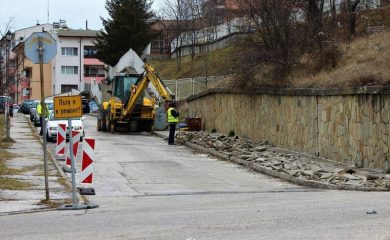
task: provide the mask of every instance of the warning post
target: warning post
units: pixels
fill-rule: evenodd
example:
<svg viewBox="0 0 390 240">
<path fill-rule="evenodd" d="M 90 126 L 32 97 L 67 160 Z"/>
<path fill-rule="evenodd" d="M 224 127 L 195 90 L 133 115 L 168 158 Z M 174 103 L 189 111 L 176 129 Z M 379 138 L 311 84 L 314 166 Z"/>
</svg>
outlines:
<svg viewBox="0 0 390 240">
<path fill-rule="evenodd" d="M 57 118 L 72 118 L 81 117 L 82 115 L 82 105 L 81 96 L 77 95 L 78 96 L 68 96 L 54 97 L 54 117 Z"/>
</svg>

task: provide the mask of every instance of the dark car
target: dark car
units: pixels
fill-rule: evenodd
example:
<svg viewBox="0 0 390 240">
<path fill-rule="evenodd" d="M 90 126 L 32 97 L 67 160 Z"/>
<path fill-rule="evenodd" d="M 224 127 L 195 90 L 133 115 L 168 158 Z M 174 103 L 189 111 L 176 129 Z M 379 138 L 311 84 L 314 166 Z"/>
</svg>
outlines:
<svg viewBox="0 0 390 240">
<path fill-rule="evenodd" d="M 23 102 L 19 110 L 19 112 L 23 113 L 24 114 L 29 114 L 29 112 L 30 108 L 34 101 L 35 100 L 27 100 L 23 101 Z"/>
<path fill-rule="evenodd" d="M 90 113 L 90 109 L 89 102 L 86 98 L 82 98 L 82 109 L 84 114 L 86 113 Z"/>
<path fill-rule="evenodd" d="M 29 111 L 30 117 L 30 119 L 33 123 L 34 119 L 34 118 L 37 106 L 40 101 L 38 100 L 34 100 L 31 105 Z"/>
<path fill-rule="evenodd" d="M 0 114 L 6 113 L 5 112 L 5 110 L 8 105 L 9 110 L 9 114 L 12 118 L 13 114 L 13 103 L 12 99 L 8 96 L 0 96 Z"/>
</svg>

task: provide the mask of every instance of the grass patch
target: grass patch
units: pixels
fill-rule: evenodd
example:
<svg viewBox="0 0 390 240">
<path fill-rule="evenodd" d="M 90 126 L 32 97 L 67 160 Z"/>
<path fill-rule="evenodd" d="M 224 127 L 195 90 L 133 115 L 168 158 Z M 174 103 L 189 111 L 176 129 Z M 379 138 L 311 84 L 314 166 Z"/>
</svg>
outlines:
<svg viewBox="0 0 390 240">
<path fill-rule="evenodd" d="M 21 170 L 9 168 L 2 162 L 0 162 L 0 176 L 5 175 L 13 175 L 18 174 L 23 172 L 23 170 Z"/>
<path fill-rule="evenodd" d="M 1 149 L 0 152 L 0 161 L 3 161 L 8 160 L 17 156 L 17 154 L 11 153 L 9 152 L 5 149 Z"/>
<path fill-rule="evenodd" d="M 384 85 L 390 83 L 390 71 L 388 67 L 390 56 L 390 32 L 381 32 L 367 36 L 355 39 L 352 43 L 342 45 L 344 55 L 338 67 L 330 70 L 308 75 L 298 73 L 290 80 L 298 87 L 316 87 L 325 88 L 348 87 L 355 87 L 369 85 Z"/>
<path fill-rule="evenodd" d="M 34 186 L 33 184 L 17 180 L 18 179 L 6 178 L 0 176 L 0 189 L 5 190 L 24 190 Z"/>
<path fill-rule="evenodd" d="M 176 58 L 170 59 L 154 60 L 150 60 L 151 65 L 155 67 L 156 71 L 162 79 L 175 79 L 195 77 L 210 76 L 216 76 L 227 75 L 231 73 L 232 58 L 238 50 L 238 47 L 231 46 L 226 48 L 220 49 L 210 52 L 207 54 L 200 54 L 195 56 L 193 60 L 191 56 L 186 56 L 182 57 L 181 70 L 177 72 L 176 62 Z"/>
</svg>

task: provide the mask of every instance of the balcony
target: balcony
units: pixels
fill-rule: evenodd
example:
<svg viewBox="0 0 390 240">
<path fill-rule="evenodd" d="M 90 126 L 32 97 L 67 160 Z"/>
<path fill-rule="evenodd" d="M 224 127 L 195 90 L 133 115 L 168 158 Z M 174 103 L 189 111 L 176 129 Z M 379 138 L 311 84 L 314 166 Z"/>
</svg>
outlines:
<svg viewBox="0 0 390 240">
<path fill-rule="evenodd" d="M 99 65 L 104 66 L 104 63 L 99 60 L 100 59 L 94 58 L 84 58 L 83 64 L 86 65 Z"/>
</svg>

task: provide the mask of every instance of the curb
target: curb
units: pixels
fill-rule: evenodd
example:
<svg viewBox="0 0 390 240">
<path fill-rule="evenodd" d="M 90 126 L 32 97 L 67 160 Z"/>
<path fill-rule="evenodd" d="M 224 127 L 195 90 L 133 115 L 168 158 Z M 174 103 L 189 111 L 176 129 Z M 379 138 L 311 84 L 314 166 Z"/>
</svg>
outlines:
<svg viewBox="0 0 390 240">
<path fill-rule="evenodd" d="M 4 212 L 0 213 L 0 216 L 4 216 L 17 215 L 25 214 L 36 213 L 45 212 L 54 211 L 57 209 L 55 208 L 51 208 L 47 207 L 47 208 L 34 209 L 30 210 L 18 211 Z"/>
<path fill-rule="evenodd" d="M 186 142 L 184 145 L 192 149 L 205 153 L 212 155 L 226 161 L 230 161 L 240 165 L 242 165 L 255 171 L 266 175 L 284 180 L 292 183 L 298 185 L 306 187 L 322 189 L 331 190 L 345 190 L 349 191 L 384 192 L 390 191 L 390 189 L 382 188 L 373 188 L 357 186 L 348 185 L 344 184 L 340 185 L 337 185 L 298 178 L 280 171 L 276 171 L 271 168 L 265 167 L 255 163 L 239 159 L 223 153 L 218 152 L 212 149 L 210 149 L 191 143 Z M 160 134 L 155 134 L 158 136 L 163 136 Z"/>
</svg>

